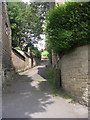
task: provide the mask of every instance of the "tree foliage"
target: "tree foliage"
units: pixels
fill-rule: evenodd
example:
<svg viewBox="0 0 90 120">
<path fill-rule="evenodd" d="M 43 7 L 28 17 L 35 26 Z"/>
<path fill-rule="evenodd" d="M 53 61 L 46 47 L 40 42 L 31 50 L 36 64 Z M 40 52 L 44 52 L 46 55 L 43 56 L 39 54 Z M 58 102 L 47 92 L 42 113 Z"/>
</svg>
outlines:
<svg viewBox="0 0 90 120">
<path fill-rule="evenodd" d="M 90 43 L 89 35 L 90 27 L 90 2 L 84 3 L 66 2 L 68 3 L 66 3 L 62 5 L 58 5 L 52 10 L 50 10 L 47 16 L 46 23 L 46 30 L 47 40 L 47 44 L 48 48 L 52 48 L 54 51 L 55 52 L 61 54 L 59 53 L 64 53 L 78 46 L 85 45 Z"/>
<path fill-rule="evenodd" d="M 17 43 L 21 36 L 22 36 L 23 32 L 22 31 L 24 23 L 24 18 L 22 17 L 23 15 L 24 8 L 23 10 L 24 6 L 25 7 L 24 3 L 9 2 L 8 5 L 8 13 L 10 21 L 12 33 L 13 42 L 12 42 L 14 46 L 17 46 Z"/>
<path fill-rule="evenodd" d="M 45 14 L 47 13 L 48 9 L 48 3 L 32 3 L 28 4 L 21 2 L 8 2 L 8 14 L 10 19 L 12 34 L 13 42 L 12 42 L 14 47 L 18 46 L 20 45 L 20 41 L 24 40 L 28 42 L 31 42 L 29 41 L 33 38 L 35 42 L 35 39 L 40 39 L 40 34 L 44 33 L 43 32 L 43 28 L 42 25 L 45 19 Z"/>
</svg>

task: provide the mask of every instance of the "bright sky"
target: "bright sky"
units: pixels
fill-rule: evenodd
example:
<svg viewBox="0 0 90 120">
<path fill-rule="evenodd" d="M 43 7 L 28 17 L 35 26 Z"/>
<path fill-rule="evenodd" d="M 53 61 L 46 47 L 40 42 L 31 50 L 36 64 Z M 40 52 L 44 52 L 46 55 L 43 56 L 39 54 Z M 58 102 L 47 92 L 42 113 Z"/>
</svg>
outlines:
<svg viewBox="0 0 90 120">
<path fill-rule="evenodd" d="M 45 2 L 53 2 L 55 0 L 21 0 L 26 3 L 27 2 L 31 1 L 36 2 L 34 1 L 40 2 L 38 1 Z"/>
<path fill-rule="evenodd" d="M 24 3 L 31 1 L 29 0 L 22 0 L 24 2 L 26 2 Z"/>
</svg>

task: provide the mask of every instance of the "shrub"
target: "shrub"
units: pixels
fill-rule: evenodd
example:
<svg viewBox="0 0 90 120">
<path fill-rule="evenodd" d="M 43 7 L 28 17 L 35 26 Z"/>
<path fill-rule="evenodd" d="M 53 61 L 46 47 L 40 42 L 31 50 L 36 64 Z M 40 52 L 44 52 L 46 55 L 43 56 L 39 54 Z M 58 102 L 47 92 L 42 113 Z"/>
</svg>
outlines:
<svg viewBox="0 0 90 120">
<path fill-rule="evenodd" d="M 41 52 L 37 50 L 39 49 L 35 48 L 30 51 L 35 54 L 35 56 L 41 59 Z"/>
<path fill-rule="evenodd" d="M 46 31 L 47 41 L 49 45 L 54 51 L 54 52 L 59 53 L 64 53 L 78 46 L 85 45 L 90 43 L 89 35 L 90 25 L 89 21 L 90 17 L 90 2 L 84 3 L 86 2 L 81 3 L 71 2 L 72 3 L 68 2 L 62 5 L 58 5 L 52 10 L 50 10 L 47 16 L 46 23 Z"/>
<path fill-rule="evenodd" d="M 43 51 L 41 55 L 45 57 L 49 56 L 48 55 L 48 51 Z"/>
<path fill-rule="evenodd" d="M 15 47 L 16 50 L 20 50 L 21 52 L 21 48 L 19 47 Z"/>
</svg>

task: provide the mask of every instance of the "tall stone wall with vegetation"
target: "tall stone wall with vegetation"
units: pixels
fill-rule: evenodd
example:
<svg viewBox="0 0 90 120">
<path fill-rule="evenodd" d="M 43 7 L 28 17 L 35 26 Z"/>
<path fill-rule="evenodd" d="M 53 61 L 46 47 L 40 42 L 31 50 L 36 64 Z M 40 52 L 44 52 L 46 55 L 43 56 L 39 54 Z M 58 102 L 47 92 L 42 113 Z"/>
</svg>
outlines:
<svg viewBox="0 0 90 120">
<path fill-rule="evenodd" d="M 65 54 L 61 59 L 61 63 L 60 61 L 61 67 L 61 73 L 62 83 L 62 87 L 77 101 L 82 104 L 88 105 L 88 45 L 80 47 L 79 47 L 74 50 L 73 51 L 68 53 L 69 54 Z"/>
<path fill-rule="evenodd" d="M 65 4 L 59 4 L 54 7 L 54 9 L 50 10 L 48 13 L 46 21 L 46 31 L 47 43 L 47 47 L 50 57 L 52 51 L 60 56 L 60 61 L 55 60 L 57 57 L 52 57 L 54 60 L 53 60 L 51 61 L 56 61 L 55 64 L 58 64 L 58 61 L 59 63 L 59 65 L 58 65 L 60 70 L 59 76 L 61 76 L 60 79 L 62 82 L 62 87 L 73 97 L 78 101 L 83 104 L 89 105 L 88 104 L 88 46 L 90 43 L 89 30 L 90 26 L 89 22 L 90 24 L 89 18 L 90 20 L 90 2 L 65 2 Z"/>
</svg>

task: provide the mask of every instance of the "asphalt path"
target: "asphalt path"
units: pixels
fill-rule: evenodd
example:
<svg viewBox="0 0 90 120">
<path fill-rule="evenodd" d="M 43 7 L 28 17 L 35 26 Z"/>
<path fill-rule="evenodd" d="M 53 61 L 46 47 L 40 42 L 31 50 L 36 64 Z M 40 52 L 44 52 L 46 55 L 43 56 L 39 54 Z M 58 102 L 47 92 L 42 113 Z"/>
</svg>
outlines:
<svg viewBox="0 0 90 120">
<path fill-rule="evenodd" d="M 7 87 L 3 92 L 2 99 L 2 112 L 3 118 L 88 118 L 88 112 L 87 107 L 81 105 L 77 103 L 73 104 L 71 102 L 70 104 L 68 100 L 59 95 L 57 96 L 53 96 L 50 82 L 48 82 L 46 75 L 46 64 L 48 64 L 48 60 L 43 60 L 41 64 L 25 72 L 19 74 L 15 76 L 14 80 L 8 82 Z"/>
</svg>

